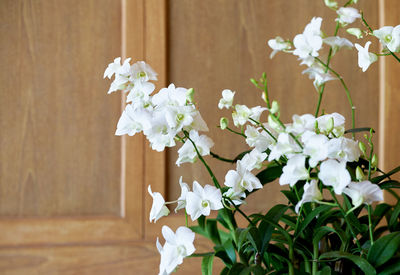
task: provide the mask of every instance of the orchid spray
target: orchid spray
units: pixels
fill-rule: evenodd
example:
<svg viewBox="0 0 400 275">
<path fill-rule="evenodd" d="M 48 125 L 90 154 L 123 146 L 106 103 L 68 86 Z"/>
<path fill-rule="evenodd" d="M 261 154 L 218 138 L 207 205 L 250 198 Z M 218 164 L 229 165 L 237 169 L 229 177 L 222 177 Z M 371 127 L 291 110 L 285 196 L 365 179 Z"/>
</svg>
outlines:
<svg viewBox="0 0 400 275">
<path fill-rule="evenodd" d="M 272 58 L 280 52 L 294 55 L 306 69 L 302 72 L 312 79 L 319 98 L 314 114 L 294 114 L 290 123 L 281 121 L 279 103 L 271 99 L 265 72 L 259 80 L 251 79 L 251 83 L 260 91 L 264 106 L 249 107 L 235 102 L 235 91 L 224 89 L 217 107 L 232 110 L 232 128 L 228 118 L 221 118 L 220 129 L 242 137 L 249 147 L 247 151 L 238 153 L 235 159 L 220 157 L 211 150 L 215 143 L 205 134 L 208 128 L 193 100 L 194 90 L 171 85 L 156 92 L 152 81 L 157 80 L 157 73 L 142 60 L 131 65 L 129 59 L 116 58 L 106 69 L 103 77 L 114 78 L 108 93 L 120 90 L 127 93 L 127 104 L 117 124 L 116 135 L 132 135 L 143 132 L 154 150 L 161 151 L 180 144 L 176 164 L 202 162 L 211 179 L 206 184 L 194 180 L 191 187 L 180 178 L 181 196 L 175 201 L 167 202 L 160 193 L 148 189 L 153 201 L 149 220 L 155 222 L 170 214 L 169 204 L 177 204 L 174 212 L 183 211 L 187 219 L 175 232 L 165 225 L 162 229 L 164 246 L 157 239 L 156 246 L 161 256 L 159 274 L 169 274 L 176 270 L 186 257 L 203 257 L 201 268 L 202 274 L 211 274 L 214 259 L 219 258 L 225 265 L 222 274 L 400 274 L 400 199 L 393 189 L 400 188 L 400 183 L 390 178 L 400 167 L 386 173 L 377 168 L 377 158 L 372 140 L 374 130 L 370 128 L 356 128 L 354 105 L 344 77 L 331 67 L 331 60 L 335 54 L 345 49 L 358 51 L 358 65 L 364 73 L 381 56 L 390 56 L 400 62 L 400 25 L 372 29 L 362 14 L 353 6 L 358 1 L 350 0 L 342 8 L 334 0 L 325 0 L 325 5 L 337 13 L 336 27 L 331 37 L 321 30 L 323 18 L 315 17 L 306 25 L 303 32 L 294 36 L 293 40 L 286 40 L 279 36 L 268 41 Z M 283 192 L 289 203 L 276 205 L 262 213 L 245 214 L 240 208 L 250 194 L 275 181 L 289 188 Z M 323 114 L 320 109 L 327 81 L 340 81 L 346 95 L 351 113 L 351 129 L 345 129 L 345 117 L 338 113 Z M 236 165 L 235 169 L 227 171 L 224 181 L 218 181 L 206 160 L 207 155 Z M 212 251 L 198 255 L 193 244 L 196 234 L 206 237 L 215 245 Z M 364 37 L 372 38 L 364 46 L 337 35 L 341 32 L 351 33 L 357 39 Z M 383 189 L 396 196 L 397 204 L 390 205 L 383 202 Z M 383 51 L 378 53 L 369 52 L 371 43 L 381 43 Z M 248 223 L 239 228 L 235 215 L 242 215 Z M 366 29 L 352 28 L 350 24 L 361 19 Z M 356 132 L 365 132 L 364 139 L 355 140 Z M 269 113 L 266 123 L 259 120 L 263 112 Z M 188 217 L 197 222 L 197 226 L 188 226 Z M 262 169 L 256 174 L 254 169 Z"/>
</svg>

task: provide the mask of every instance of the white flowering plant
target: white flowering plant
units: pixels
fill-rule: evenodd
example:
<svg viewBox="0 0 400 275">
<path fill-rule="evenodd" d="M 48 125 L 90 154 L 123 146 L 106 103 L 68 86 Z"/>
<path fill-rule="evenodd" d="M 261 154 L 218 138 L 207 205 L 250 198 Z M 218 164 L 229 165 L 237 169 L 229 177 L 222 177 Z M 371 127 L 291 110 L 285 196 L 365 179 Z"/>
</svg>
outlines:
<svg viewBox="0 0 400 275">
<path fill-rule="evenodd" d="M 201 161 L 210 176 L 210 182 L 200 183 L 194 179 L 191 187 L 180 178 L 181 195 L 174 201 L 166 202 L 162 195 L 147 188 L 154 201 L 150 213 L 150 223 L 170 214 L 168 205 L 176 203 L 175 212 L 182 211 L 186 218 L 175 232 L 167 226 L 162 226 L 163 246 L 157 238 L 156 245 L 161 257 L 159 274 L 169 274 L 176 270 L 186 257 L 203 257 L 201 268 L 202 274 L 212 274 L 213 260 L 218 257 L 225 265 L 222 274 L 400 274 L 400 199 L 394 189 L 400 188 L 400 183 L 390 177 L 400 170 L 400 166 L 386 173 L 377 167 L 378 162 L 372 139 L 374 132 L 373 128 L 355 128 L 355 111 L 349 90 L 342 76 L 330 66 L 331 58 L 343 48 L 358 49 L 358 66 L 364 71 L 381 56 L 390 55 L 400 62 L 400 26 L 387 26 L 374 30 L 369 26 L 362 13 L 352 6 L 358 1 L 350 0 L 341 8 L 334 0 L 325 0 L 325 4 L 337 13 L 334 35 L 329 37 L 321 30 L 322 17 L 314 17 L 301 34 L 297 34 L 292 41 L 277 37 L 267 42 L 272 49 L 271 59 L 279 52 L 294 54 L 307 68 L 302 72 L 311 78 L 318 93 L 318 103 L 314 114 L 293 115 L 292 122 L 283 123 L 280 118 L 280 107 L 277 101 L 271 100 L 265 72 L 259 80 L 250 80 L 260 90 L 264 106 L 250 107 L 234 103 L 235 92 L 225 89 L 217 107 L 231 109 L 234 128 L 230 128 L 228 118 L 221 118 L 219 127 L 242 137 L 249 147 L 247 151 L 238 153 L 235 159 L 222 158 L 210 150 L 214 142 L 204 134 L 208 128 L 193 100 L 194 90 L 178 87 L 173 84 L 156 92 L 154 82 L 158 76 L 149 65 L 142 61 L 132 64 L 128 58 L 121 65 L 121 58 L 116 58 L 107 68 L 103 77 L 115 76 L 108 93 L 120 90 L 127 93 L 127 105 L 118 122 L 115 135 L 133 135 L 143 131 L 153 150 L 162 151 L 180 143 L 176 165 Z M 345 118 L 339 113 L 323 114 L 320 109 L 326 81 L 341 81 L 351 109 L 352 128 L 345 130 Z M 240 209 L 250 194 L 276 183 L 288 187 L 281 191 L 287 198 L 287 204 L 278 204 L 262 213 L 246 213 Z M 376 37 L 384 50 L 379 53 L 369 52 L 370 40 L 363 46 L 338 36 L 339 31 L 346 31 L 359 39 L 363 37 Z M 227 171 L 224 181 L 216 178 L 211 167 L 207 164 L 206 155 L 236 165 L 235 169 Z M 193 243 L 196 234 L 209 238 L 214 245 L 213 250 L 207 253 L 197 253 Z M 394 196 L 398 202 L 392 206 L 383 202 L 383 189 Z M 365 30 L 347 27 L 357 20 L 364 22 Z M 247 224 L 241 228 L 236 221 L 237 215 L 243 216 Z M 188 216 L 199 225 L 188 227 Z M 362 140 L 355 140 L 355 134 L 365 132 Z M 266 122 L 260 121 L 263 113 L 268 113 Z"/>
</svg>

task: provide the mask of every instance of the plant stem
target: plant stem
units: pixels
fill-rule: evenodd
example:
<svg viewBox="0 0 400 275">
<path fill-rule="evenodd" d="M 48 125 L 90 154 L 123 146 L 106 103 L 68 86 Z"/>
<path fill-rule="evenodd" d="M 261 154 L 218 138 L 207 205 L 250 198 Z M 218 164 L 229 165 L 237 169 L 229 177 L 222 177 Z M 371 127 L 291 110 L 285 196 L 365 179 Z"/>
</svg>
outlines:
<svg viewBox="0 0 400 275">
<path fill-rule="evenodd" d="M 185 208 L 185 222 L 187 228 L 188 226 L 188 216 Z"/>
<path fill-rule="evenodd" d="M 316 275 L 318 270 L 318 262 L 317 262 L 319 251 L 318 242 L 313 242 L 313 254 L 312 271 L 312 275 Z"/>
<path fill-rule="evenodd" d="M 352 127 L 354 130 L 355 126 L 355 108 L 353 104 L 351 96 L 349 90 L 342 77 L 334 70 L 327 65 L 321 60 L 317 57 L 315 57 L 316 60 L 324 66 L 336 76 L 340 81 L 345 90 L 348 101 L 351 108 L 352 122 Z M 352 135 L 354 139 L 355 136 L 355 133 L 353 131 Z"/>
<path fill-rule="evenodd" d="M 211 151 L 210 150 L 210 154 L 212 157 L 222 161 L 231 163 L 235 163 L 235 160 L 229 159 L 222 157 L 220 157 L 220 156 L 216 154 Z"/>
<path fill-rule="evenodd" d="M 318 101 L 317 106 L 316 112 L 315 113 L 315 117 L 318 117 L 320 107 L 325 87 L 325 83 L 324 82 L 321 86 L 319 93 Z M 329 66 L 332 55 L 333 50 L 332 47 L 330 47 L 327 59 L 327 66 Z M 338 31 L 340 27 L 340 23 L 338 21 L 336 24 L 335 33 L 334 31 L 334 36 L 336 36 Z M 325 73 L 329 72 L 328 71 L 327 67 L 326 69 L 325 67 Z"/>
<path fill-rule="evenodd" d="M 370 237 L 371 245 L 372 246 L 374 242 L 373 237 L 372 223 L 371 218 L 371 205 L 368 204 L 367 206 L 368 208 L 368 215 L 369 229 L 369 233 Z"/>
<path fill-rule="evenodd" d="M 183 131 L 185 135 L 186 138 L 189 139 L 192 144 L 193 145 L 196 152 L 199 158 L 206 168 L 212 179 L 215 186 L 219 189 L 221 189 L 221 187 L 218 181 L 213 173 L 211 169 L 206 162 L 199 152 L 197 147 L 196 145 L 190 137 L 188 132 L 187 131 Z"/>
<path fill-rule="evenodd" d="M 227 130 L 233 133 L 241 136 L 245 138 L 247 138 L 246 135 L 245 135 L 242 133 L 236 131 L 228 127 L 226 127 Z"/>
<path fill-rule="evenodd" d="M 373 30 L 372 29 L 366 21 L 364 17 L 364 15 L 362 11 L 361 14 L 361 18 L 363 22 L 370 32 L 373 33 Z M 400 58 L 391 51 L 388 49 L 387 49 L 392 56 L 399 62 L 400 62 Z"/>
<path fill-rule="evenodd" d="M 355 234 L 351 224 L 347 217 L 347 216 L 344 209 L 342 207 L 337 199 L 335 194 L 333 190 L 330 190 L 331 194 L 338 206 L 349 228 L 354 240 L 356 241 L 356 244 L 360 252 L 362 250 L 359 241 L 356 236 L 356 234 Z"/>
<path fill-rule="evenodd" d="M 252 121 L 255 123 L 263 129 L 276 143 L 277 141 L 277 140 L 275 136 L 268 130 L 262 125 L 263 124 L 251 118 L 248 119 Z"/>
<path fill-rule="evenodd" d="M 255 226 L 255 225 L 251 219 L 250 221 L 250 218 L 236 205 L 234 203 L 229 197 L 224 197 L 222 198 L 227 200 L 234 206 L 235 210 L 239 212 L 251 225 Z"/>
</svg>

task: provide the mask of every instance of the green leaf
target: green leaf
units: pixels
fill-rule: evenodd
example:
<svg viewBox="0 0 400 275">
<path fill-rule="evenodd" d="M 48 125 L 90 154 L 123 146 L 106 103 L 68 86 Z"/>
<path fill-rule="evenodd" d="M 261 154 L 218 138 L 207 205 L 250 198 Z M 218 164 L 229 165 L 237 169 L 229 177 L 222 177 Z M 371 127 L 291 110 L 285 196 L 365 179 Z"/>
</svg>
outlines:
<svg viewBox="0 0 400 275">
<path fill-rule="evenodd" d="M 331 268 L 328 266 L 326 266 L 319 271 L 317 271 L 317 275 L 331 275 Z"/>
<path fill-rule="evenodd" d="M 396 226 L 398 223 L 399 218 L 400 214 L 400 200 L 399 200 L 396 205 L 394 209 L 393 210 L 392 214 L 389 221 L 389 228 L 393 230 Z"/>
<path fill-rule="evenodd" d="M 205 237 L 209 239 L 209 235 L 208 234 L 202 227 L 198 226 L 190 226 L 189 228 L 194 232 Z"/>
<path fill-rule="evenodd" d="M 364 127 L 360 128 L 355 128 L 349 129 L 345 131 L 345 134 L 350 133 L 365 132 L 370 132 L 372 130 L 373 133 L 375 133 L 375 132 L 372 128 L 368 127 Z"/>
<path fill-rule="evenodd" d="M 238 227 L 237 226 L 237 225 L 233 215 L 232 211 L 225 208 L 223 208 L 218 211 L 218 213 L 217 220 L 226 228 L 231 231 Z"/>
<path fill-rule="evenodd" d="M 207 232 L 209 236 L 209 237 L 213 242 L 213 243 L 217 244 L 221 244 L 221 239 L 218 230 L 217 225 L 217 221 L 214 219 L 208 219 L 206 223 Z"/>
<path fill-rule="evenodd" d="M 212 275 L 212 270 L 213 264 L 214 254 L 210 255 L 208 255 L 204 257 L 203 256 L 201 267 L 202 275 Z"/>
<path fill-rule="evenodd" d="M 384 236 L 374 242 L 369 251 L 367 259 L 371 263 L 375 266 L 378 267 L 386 262 L 391 259 L 394 254 L 399 251 L 400 245 L 400 232 L 395 232 Z"/>
<path fill-rule="evenodd" d="M 230 270 L 228 274 L 229 275 L 239 275 L 250 274 L 250 271 L 246 272 L 247 270 L 247 266 L 241 263 L 235 263 Z M 245 273 L 242 273 L 243 272 Z"/>
<path fill-rule="evenodd" d="M 268 212 L 264 217 L 259 226 L 259 230 L 261 237 L 261 254 L 263 254 L 266 249 L 271 238 L 272 233 L 274 229 L 274 226 L 269 222 L 276 223 L 277 223 L 282 215 L 285 213 L 288 208 L 288 206 L 280 204 L 278 204 L 271 208 Z"/>
<path fill-rule="evenodd" d="M 314 232 L 313 243 L 315 244 L 319 242 L 326 234 L 333 233 L 337 234 L 342 241 L 343 242 L 342 236 L 338 233 L 335 229 L 328 226 L 318 227 Z"/>
<path fill-rule="evenodd" d="M 233 263 L 225 250 L 218 250 L 215 254 L 215 256 L 221 259 L 224 263 L 224 264 L 230 268 L 233 264 Z"/>
<path fill-rule="evenodd" d="M 333 251 L 331 252 L 327 252 L 322 254 L 319 258 L 319 259 L 323 259 L 336 258 L 334 259 L 342 258 L 347 259 L 351 261 L 355 264 L 367 275 L 375 275 L 376 271 L 372 265 L 366 260 L 358 256 L 353 255 L 349 253 L 340 251 Z"/>
<path fill-rule="evenodd" d="M 382 181 L 384 179 L 400 171 L 400 166 L 399 166 L 386 173 L 383 175 L 372 178 L 371 181 L 373 183 L 378 183 Z"/>
<path fill-rule="evenodd" d="M 257 174 L 256 176 L 260 181 L 262 185 L 266 185 L 264 184 L 269 183 L 280 177 L 282 173 L 282 166 L 272 165 L 262 171 Z"/>
<path fill-rule="evenodd" d="M 262 243 L 261 240 L 260 235 L 257 228 L 255 227 L 250 227 L 247 235 L 247 239 L 251 242 L 252 246 L 254 247 L 256 251 L 261 251 L 261 247 Z"/>
<path fill-rule="evenodd" d="M 400 274 L 400 259 L 397 260 L 397 261 L 392 264 L 389 265 L 384 268 L 379 274 L 380 275 L 393 275 Z"/>
<path fill-rule="evenodd" d="M 301 222 L 299 227 L 298 228 L 297 232 L 294 233 L 296 239 L 302 232 L 311 222 L 313 219 L 321 213 L 329 210 L 333 207 L 332 206 L 326 205 L 323 205 L 316 207 L 312 212 L 308 214 L 302 222 Z"/>
<path fill-rule="evenodd" d="M 382 189 L 387 189 L 400 188 L 400 182 L 395 180 L 388 180 L 386 181 L 385 181 L 379 184 L 379 187 Z"/>
<path fill-rule="evenodd" d="M 292 205 L 296 205 L 298 202 L 298 200 L 296 196 L 293 191 L 287 190 L 281 190 L 281 192 L 285 195 L 288 200 Z"/>
<path fill-rule="evenodd" d="M 205 226 L 206 220 L 205 216 L 201 215 L 197 220 L 200 227 L 205 230 Z"/>
</svg>

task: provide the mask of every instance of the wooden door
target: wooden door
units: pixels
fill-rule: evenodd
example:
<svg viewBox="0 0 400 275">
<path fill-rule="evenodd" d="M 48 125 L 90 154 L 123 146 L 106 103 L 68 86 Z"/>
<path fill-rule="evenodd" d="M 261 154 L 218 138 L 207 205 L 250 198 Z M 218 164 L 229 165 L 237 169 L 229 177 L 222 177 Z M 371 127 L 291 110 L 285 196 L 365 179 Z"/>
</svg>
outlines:
<svg viewBox="0 0 400 275">
<path fill-rule="evenodd" d="M 303 76 L 295 58 L 283 55 L 269 61 L 266 40 L 277 35 L 288 37 L 300 32 L 312 16 L 318 15 L 333 21 L 334 13 L 322 7 L 324 2 L 304 0 L 293 3 L 289 1 L 256 1 L 112 0 L 0 0 L 0 68 L 0 274 L 157 274 L 159 259 L 155 246 L 155 238 L 160 235 L 162 223 L 175 228 L 184 223 L 184 216 L 171 215 L 155 224 L 147 222 L 151 202 L 146 190 L 148 185 L 173 200 L 177 195 L 176 180 L 182 174 L 189 183 L 195 179 L 207 184 L 207 176 L 202 167 L 184 165 L 180 170 L 174 166 L 176 155 L 174 149 L 164 153 L 153 153 L 142 136 L 114 137 L 115 126 L 122 109 L 124 98 L 119 94 L 105 95 L 110 83 L 101 77 L 107 64 L 118 56 L 147 61 L 159 74 L 158 89 L 171 81 L 181 86 L 194 87 L 201 111 L 212 129 L 211 134 L 222 154 L 229 154 L 234 141 L 214 128 L 220 115 L 215 107 L 223 87 L 237 90 L 238 99 L 248 104 L 259 104 L 259 96 L 251 87 L 248 78 L 259 76 L 264 70 L 268 73 L 274 94 L 287 114 L 309 112 L 305 93 L 315 93 L 311 83 Z M 356 73 L 349 84 L 355 91 L 355 100 L 359 113 L 358 124 L 380 128 L 380 153 L 385 155 L 385 170 L 400 162 L 397 152 L 400 147 L 399 138 L 394 138 L 389 132 L 400 131 L 398 109 L 398 82 L 394 79 L 399 73 L 398 65 L 388 61 L 368 70 L 367 76 Z M 396 0 L 390 1 L 362 2 L 361 6 L 373 25 L 398 24 Z M 259 194 L 247 210 L 264 211 L 281 198 L 276 196 L 280 188 L 276 186 Z M 339 85 L 332 84 L 325 108 L 329 111 L 337 110 L 349 115 L 343 95 L 335 92 Z M 199 259 L 186 259 L 178 274 L 199 274 Z M 337 65 L 344 74 L 357 71 L 355 54 L 349 52 L 344 54 L 351 62 Z M 209 245 L 200 238 L 196 244 L 198 252 L 207 251 Z M 217 176 L 222 179 L 229 166 L 216 166 Z M 380 116 L 371 112 L 380 106 Z M 296 104 L 287 95 L 296 96 Z M 286 81 L 285 75 L 290 75 L 292 82 Z M 295 16 L 299 19 L 286 21 Z M 275 15 L 284 13 L 285 17 Z"/>
</svg>

